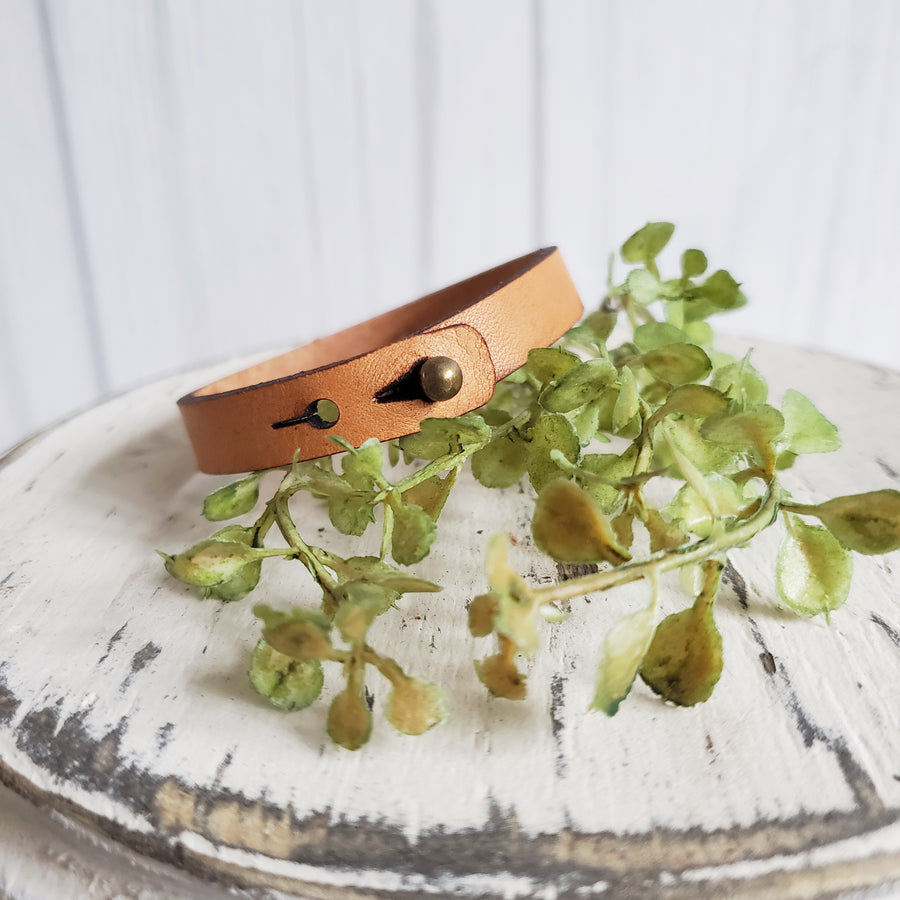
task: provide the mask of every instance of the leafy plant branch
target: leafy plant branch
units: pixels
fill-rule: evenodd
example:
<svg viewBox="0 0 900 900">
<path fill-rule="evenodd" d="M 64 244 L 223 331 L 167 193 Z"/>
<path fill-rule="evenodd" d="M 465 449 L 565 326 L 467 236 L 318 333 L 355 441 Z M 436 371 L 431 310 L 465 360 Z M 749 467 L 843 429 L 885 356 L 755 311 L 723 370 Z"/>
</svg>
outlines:
<svg viewBox="0 0 900 900">
<path fill-rule="evenodd" d="M 775 563 L 779 603 L 804 616 L 831 615 L 849 596 L 853 552 L 880 555 L 900 548 L 900 491 L 878 490 L 815 502 L 798 502 L 778 478 L 803 454 L 833 451 L 841 445 L 836 428 L 804 395 L 789 389 L 777 408 L 769 403 L 767 384 L 748 356 L 738 359 L 715 350 L 708 318 L 747 302 L 738 282 L 724 269 L 707 274 L 706 254 L 693 248 L 681 254 L 679 275 L 663 280 L 657 260 L 674 231 L 670 223 L 649 223 L 624 242 L 620 257 L 631 268 L 618 285 L 611 262 L 608 297 L 554 347 L 532 349 L 526 365 L 499 383 L 489 404 L 455 419 L 424 419 L 419 432 L 387 445 L 387 464 L 404 459 L 408 469 L 394 480 L 385 473 L 385 447 L 372 438 L 356 448 L 339 438 L 340 472 L 331 457 L 286 466 L 279 485 L 252 525 L 231 524 L 178 555 L 162 554 L 169 573 L 218 601 L 238 601 L 258 587 L 263 560 L 274 557 L 301 562 L 322 595 L 317 606 L 306 603 L 285 611 L 255 606 L 263 630 L 249 667 L 252 685 L 279 709 L 300 709 L 316 701 L 324 687 L 323 661 L 339 669 L 344 686 L 331 700 L 327 728 L 334 742 L 354 750 L 366 744 L 374 727 L 366 673 L 376 671 L 389 685 L 384 714 L 401 733 L 422 734 L 445 716 L 442 688 L 409 676 L 389 652 L 373 647 L 368 634 L 374 620 L 392 613 L 403 595 L 442 589 L 407 570 L 430 553 L 442 511 L 466 463 L 484 488 L 505 489 L 527 479 L 535 497 L 531 529 L 536 548 L 558 561 L 593 564 L 596 571 L 552 585 L 531 586 L 509 565 L 507 534 L 496 535 L 487 543 L 487 590 L 469 601 L 468 624 L 473 638 L 493 638 L 496 649 L 474 663 L 476 675 L 493 695 L 519 701 L 527 695 L 526 660 L 538 651 L 543 625 L 567 618 L 558 604 L 643 579 L 650 587 L 650 602 L 618 620 L 600 647 L 593 707 L 613 715 L 639 676 L 659 696 L 681 706 L 708 700 L 723 669 L 723 647 L 713 613 L 727 554 L 775 523 L 783 523 L 784 535 Z M 344 557 L 305 540 L 292 507 L 310 501 L 324 503 L 336 531 L 361 537 L 381 517 L 379 555 Z M 258 505 L 261 473 L 253 473 L 207 496 L 202 513 L 213 522 L 245 516 Z M 690 605 L 659 620 L 659 577 L 678 569 Z M 264 546 L 274 525 L 287 546 Z"/>
</svg>

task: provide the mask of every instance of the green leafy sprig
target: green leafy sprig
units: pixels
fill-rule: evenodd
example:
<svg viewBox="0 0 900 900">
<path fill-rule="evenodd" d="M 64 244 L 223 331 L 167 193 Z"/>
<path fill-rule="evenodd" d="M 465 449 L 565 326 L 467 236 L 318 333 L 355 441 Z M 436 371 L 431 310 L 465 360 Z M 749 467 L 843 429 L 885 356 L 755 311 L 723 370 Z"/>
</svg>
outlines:
<svg viewBox="0 0 900 900">
<path fill-rule="evenodd" d="M 356 448 L 340 438 L 340 472 L 331 457 L 291 465 L 252 526 L 231 524 L 180 554 L 163 556 L 169 574 L 222 601 L 239 601 L 258 586 L 263 560 L 274 556 L 302 562 L 321 595 L 320 603 L 279 611 L 260 604 L 253 609 L 263 628 L 249 667 L 252 686 L 282 710 L 302 709 L 317 700 L 324 684 L 323 662 L 337 663 L 345 682 L 328 709 L 328 733 L 337 744 L 356 750 L 369 740 L 373 719 L 365 679 L 372 669 L 390 683 L 384 714 L 400 732 L 419 735 L 443 720 L 446 704 L 441 688 L 408 675 L 394 659 L 368 642 L 372 622 L 392 612 L 403 594 L 441 590 L 406 570 L 430 553 L 442 509 L 467 459 L 475 479 L 487 488 L 508 488 L 527 478 L 535 494 L 532 533 L 536 547 L 559 562 L 596 564 L 596 571 L 552 585 L 531 586 L 508 563 L 508 535 L 492 536 L 486 550 L 487 591 L 471 599 L 467 617 L 472 636 L 494 639 L 495 650 L 474 663 L 477 675 L 491 694 L 514 701 L 526 697 L 527 683 L 521 665 L 540 648 L 541 621 L 561 621 L 560 603 L 644 578 L 651 587 L 650 603 L 617 621 L 602 643 L 592 708 L 614 715 L 639 675 L 662 698 L 686 707 L 709 699 L 722 671 L 723 650 L 713 611 L 728 552 L 777 522 L 784 522 L 784 537 L 774 566 L 781 604 L 805 616 L 830 615 L 849 595 L 853 553 L 883 554 L 900 548 L 900 491 L 882 490 L 812 503 L 796 502 L 778 478 L 802 454 L 833 451 L 840 446 L 837 430 L 804 395 L 789 389 L 777 408 L 768 402 L 768 385 L 748 356 L 738 359 L 714 350 L 708 317 L 745 304 L 739 283 L 724 269 L 707 274 L 707 256 L 694 248 L 682 253 L 678 277 L 662 280 L 656 261 L 674 231 L 670 223 L 650 223 L 626 240 L 620 255 L 630 269 L 621 284 L 610 279 L 605 301 L 553 347 L 532 349 L 524 366 L 499 383 L 491 400 L 479 410 L 453 419 L 424 419 L 420 432 L 387 444 L 387 460 L 393 467 L 402 455 L 411 471 L 392 481 L 385 473 L 385 447 L 373 438 Z M 302 493 L 326 504 L 331 524 L 344 535 L 361 535 L 381 521 L 380 555 L 344 557 L 305 541 L 291 506 Z M 259 505 L 260 472 L 213 492 L 204 502 L 203 514 L 213 522 L 245 515 Z M 686 609 L 658 619 L 659 577 L 678 569 L 691 600 Z M 285 546 L 266 547 L 265 539 L 274 526 Z"/>
</svg>

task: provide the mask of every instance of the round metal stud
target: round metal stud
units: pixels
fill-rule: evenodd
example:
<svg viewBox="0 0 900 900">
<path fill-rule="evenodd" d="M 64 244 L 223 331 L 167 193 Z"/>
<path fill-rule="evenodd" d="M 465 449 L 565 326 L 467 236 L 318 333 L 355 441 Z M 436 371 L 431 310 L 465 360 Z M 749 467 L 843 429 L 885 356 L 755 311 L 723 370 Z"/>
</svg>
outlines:
<svg viewBox="0 0 900 900">
<path fill-rule="evenodd" d="M 427 398 L 433 401 L 443 401 L 451 398 L 458 394 L 462 386 L 463 380 L 462 370 L 456 361 L 448 357 L 441 356 L 426 359 L 422 364 L 419 370 L 419 381 L 423 392 Z"/>
</svg>

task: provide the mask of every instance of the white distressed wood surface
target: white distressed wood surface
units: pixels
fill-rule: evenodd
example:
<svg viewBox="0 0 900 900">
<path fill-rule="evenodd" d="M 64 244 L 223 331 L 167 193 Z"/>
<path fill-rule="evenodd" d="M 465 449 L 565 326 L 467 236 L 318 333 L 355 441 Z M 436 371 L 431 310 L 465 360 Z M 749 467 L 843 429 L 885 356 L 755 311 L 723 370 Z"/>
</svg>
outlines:
<svg viewBox="0 0 900 900">
<path fill-rule="evenodd" d="M 153 548 L 178 549 L 210 531 L 198 513 L 202 497 L 222 480 L 197 474 L 174 404 L 177 395 L 214 375 L 207 370 L 163 381 L 115 399 L 42 435 L 4 459 L 0 473 L 0 641 L 0 774 L 13 790 L 103 835 L 93 858 L 110 857 L 94 896 L 116 897 L 114 885 L 143 885 L 147 897 L 177 896 L 184 878 L 307 897 L 520 897 L 885 896 L 900 882 L 900 599 L 896 556 L 856 559 L 852 597 L 828 625 L 782 613 L 772 603 L 775 529 L 734 555 L 717 619 L 725 641 L 726 671 L 711 701 L 690 710 L 667 707 L 639 684 L 614 719 L 587 712 L 602 635 L 624 610 L 646 601 L 640 584 L 572 604 L 571 620 L 544 630 L 544 648 L 529 671 L 529 700 L 516 704 L 487 697 L 470 664 L 490 646 L 467 635 L 465 603 L 485 587 L 480 551 L 491 532 L 509 529 L 517 541 L 512 558 L 531 579 L 550 580 L 560 573 L 529 546 L 526 499 L 517 488 L 494 495 L 464 483 L 444 511 L 440 542 L 417 571 L 446 585 L 443 594 L 408 597 L 372 637 L 413 673 L 445 684 L 450 696 L 450 721 L 419 738 L 401 737 L 379 716 L 385 686 L 370 680 L 378 722 L 370 745 L 354 754 L 333 746 L 323 736 L 328 697 L 339 685 L 330 672 L 323 700 L 300 714 L 280 714 L 252 692 L 246 679 L 247 657 L 258 635 L 248 601 L 228 605 L 202 600 L 166 576 Z M 839 453 L 807 459 L 785 479 L 799 497 L 815 498 L 897 484 L 900 479 L 900 374 L 778 345 L 761 345 L 754 357 L 777 393 L 789 384 L 807 392 L 842 429 L 846 445 Z M 16 900 L 31 898 L 38 878 L 65 875 L 64 850 L 41 870 L 20 853 L 20 832 L 0 829 L 10 851 L 0 854 L 0 887 Z M 257 592 L 274 606 L 318 602 L 300 566 L 272 561 Z M 327 520 L 312 511 L 301 518 L 312 539 Z M 668 611 L 683 603 L 671 585 L 663 600 Z"/>
<path fill-rule="evenodd" d="M 546 243 L 558 243 L 588 304 L 603 292 L 607 254 L 647 219 L 668 218 L 680 225 L 675 242 L 704 247 L 715 264 L 734 270 L 754 304 L 722 321 L 734 333 L 821 347 L 893 367 L 900 358 L 900 308 L 892 299 L 900 282 L 900 53 L 900 6 L 893 0 L 641 0 L 493 0 L 327 0 L 156 0 L 152 3 L 111 3 L 104 0 L 3 0 L 0 21 L 0 447 L 105 394 L 208 362 L 280 343 L 306 341 Z"/>
</svg>

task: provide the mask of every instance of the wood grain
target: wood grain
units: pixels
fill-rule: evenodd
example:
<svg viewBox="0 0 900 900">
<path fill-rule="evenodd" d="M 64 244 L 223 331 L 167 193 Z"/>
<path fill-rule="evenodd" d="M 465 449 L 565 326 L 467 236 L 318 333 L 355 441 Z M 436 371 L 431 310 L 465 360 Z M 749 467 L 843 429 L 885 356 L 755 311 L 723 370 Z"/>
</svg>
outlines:
<svg viewBox="0 0 900 900">
<path fill-rule="evenodd" d="M 484 586 L 480 550 L 487 535 L 505 529 L 514 536 L 513 561 L 531 581 L 546 582 L 568 575 L 535 552 L 529 541 L 526 500 L 516 488 L 497 493 L 485 504 L 482 489 L 463 483 L 442 517 L 442 539 L 418 572 L 445 585 L 442 595 L 408 597 L 372 643 L 401 640 L 394 651 L 409 671 L 448 687 L 451 719 L 419 739 L 399 736 L 380 718 L 385 686 L 371 682 L 378 722 L 371 744 L 354 754 L 324 740 L 324 714 L 337 679 L 328 677 L 324 700 L 300 714 L 279 714 L 254 695 L 244 673 L 256 635 L 249 603 L 205 602 L 166 577 L 153 548 L 172 550 L 205 536 L 199 501 L 222 480 L 196 475 L 173 403 L 184 390 L 222 373 L 205 370 L 129 393 L 40 436 L 0 466 L 0 514 L 8 539 L 0 549 L 0 628 L 4 637 L 0 684 L 0 778 L 13 789 L 103 833 L 117 843 L 202 879 L 316 897 L 449 896 L 508 897 L 810 897 L 883 890 L 900 880 L 900 625 L 895 558 L 857 558 L 852 596 L 830 623 L 800 621 L 773 605 L 776 529 L 732 555 L 717 618 L 727 652 L 724 676 L 711 702 L 689 710 L 667 707 L 639 685 L 614 719 L 588 713 L 596 655 L 606 631 L 625 609 L 646 601 L 640 584 L 571 603 L 572 619 L 541 634 L 546 647 L 530 665 L 530 699 L 518 705 L 486 697 L 470 661 L 490 651 L 465 630 L 465 602 Z M 786 483 L 798 498 L 814 498 L 900 483 L 899 424 L 881 413 L 900 401 L 900 375 L 823 355 L 763 344 L 753 356 L 778 393 L 788 382 L 809 394 L 841 428 L 846 442 L 837 455 L 807 458 Z M 259 588 L 274 607 L 316 602 L 297 566 L 273 563 Z M 327 520 L 313 508 L 301 518 L 311 537 Z M 682 604 L 670 584 L 662 600 L 666 611 Z"/>
</svg>

